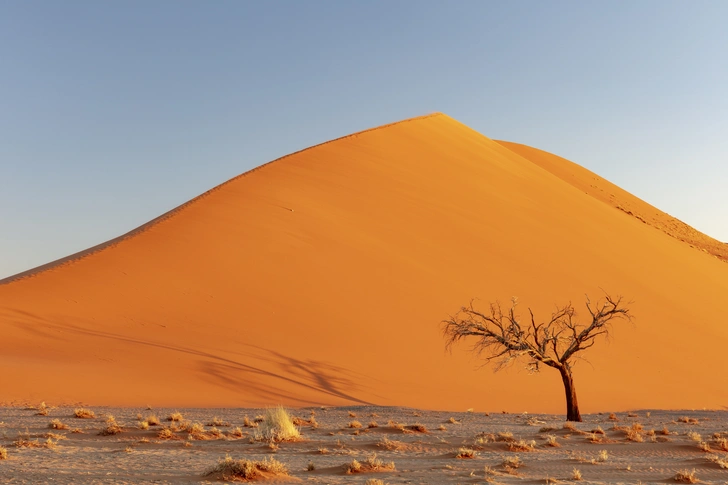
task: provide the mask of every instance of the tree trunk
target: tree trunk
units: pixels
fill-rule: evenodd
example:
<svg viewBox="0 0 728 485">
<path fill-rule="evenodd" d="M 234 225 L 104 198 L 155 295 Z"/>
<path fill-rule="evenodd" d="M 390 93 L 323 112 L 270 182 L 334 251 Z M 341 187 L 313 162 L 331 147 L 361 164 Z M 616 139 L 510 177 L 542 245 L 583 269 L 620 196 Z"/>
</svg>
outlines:
<svg viewBox="0 0 728 485">
<path fill-rule="evenodd" d="M 567 421 L 574 421 L 581 422 L 582 420 L 579 409 L 576 393 L 570 368 L 564 367 L 559 369 L 561 374 L 565 390 L 567 410 Z"/>
</svg>

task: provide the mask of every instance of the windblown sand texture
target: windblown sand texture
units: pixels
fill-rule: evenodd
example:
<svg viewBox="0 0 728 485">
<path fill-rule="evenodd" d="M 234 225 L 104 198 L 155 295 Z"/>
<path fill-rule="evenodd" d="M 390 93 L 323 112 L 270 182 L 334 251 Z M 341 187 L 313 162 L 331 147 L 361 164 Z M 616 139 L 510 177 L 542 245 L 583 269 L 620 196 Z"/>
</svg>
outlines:
<svg viewBox="0 0 728 485">
<path fill-rule="evenodd" d="M 536 149 L 490 139 L 447 116 L 435 114 L 373 129 L 300 151 L 235 178 L 125 236 L 69 258 L 0 282 L 0 359 L 3 401 L 85 402 L 96 405 L 212 406 L 309 405 L 404 405 L 422 408 L 563 412 L 563 392 L 558 374 L 547 370 L 534 377 L 517 366 L 495 375 L 461 346 L 446 354 L 439 321 L 473 298 L 507 301 L 515 295 L 539 317 L 547 317 L 555 305 L 571 301 L 581 310 L 585 292 L 596 298 L 603 290 L 630 298 L 636 324 L 617 325 L 610 343 L 603 342 L 586 354 L 591 364 L 578 364 L 574 376 L 583 412 L 637 408 L 717 408 L 728 405 L 728 374 L 724 373 L 728 334 L 724 306 L 728 288 L 727 246 L 705 236 L 575 164 Z"/>
</svg>

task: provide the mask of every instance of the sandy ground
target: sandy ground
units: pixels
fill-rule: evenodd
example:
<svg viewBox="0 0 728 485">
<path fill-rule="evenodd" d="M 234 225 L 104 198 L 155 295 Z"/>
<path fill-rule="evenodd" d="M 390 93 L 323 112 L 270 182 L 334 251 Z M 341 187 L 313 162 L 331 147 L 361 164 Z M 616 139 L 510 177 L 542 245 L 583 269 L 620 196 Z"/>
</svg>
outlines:
<svg viewBox="0 0 728 485">
<path fill-rule="evenodd" d="M 413 484 L 540 483 L 571 482 L 575 468 L 581 472 L 584 483 L 672 483 L 677 470 L 694 470 L 701 483 L 728 483 L 728 470 L 709 460 L 712 455 L 728 459 L 728 452 L 719 450 L 715 436 L 728 437 L 728 411 L 643 411 L 617 414 L 614 421 L 606 414 L 588 415 L 572 429 L 565 429 L 562 416 L 535 414 L 488 414 L 477 412 L 439 412 L 387 407 L 311 408 L 294 410 L 293 415 L 308 419 L 313 412 L 319 427 L 301 426 L 302 440 L 281 443 L 275 452 L 265 442 L 251 441 L 256 429 L 243 427 L 244 435 L 236 439 L 229 436 L 234 427 L 243 426 L 244 416 L 253 419 L 264 411 L 260 409 L 174 409 L 94 408 L 96 419 L 74 419 L 71 408 L 51 408 L 47 416 L 35 415 L 36 411 L 17 407 L 0 408 L 0 445 L 8 449 L 8 459 L 0 461 L 0 482 L 4 484 L 75 483 L 102 484 L 165 484 L 206 483 L 205 471 L 228 453 L 234 458 L 261 459 L 272 456 L 289 467 L 292 480 L 320 484 L 363 483 L 374 476 L 390 484 Z M 180 431 L 170 440 L 158 439 L 159 425 L 146 430 L 137 429 L 138 415 L 156 414 L 165 426 L 171 411 L 180 411 L 186 420 L 206 424 L 216 416 L 232 426 L 220 426 L 223 437 L 204 441 L 186 439 L 189 433 Z M 355 459 L 362 461 L 375 452 L 382 461 L 395 463 L 395 471 L 347 475 L 343 466 Z M 47 432 L 57 433 L 55 448 L 19 448 L 14 445 L 19 436 L 45 443 Z M 113 436 L 99 436 L 107 414 L 113 415 L 125 431 Z M 510 452 L 509 440 L 535 440 L 535 451 Z M 635 427 L 636 422 L 642 425 L 641 442 L 629 441 L 625 429 Z M 82 433 L 47 428 L 51 419 L 57 419 Z M 406 425 L 423 424 L 427 432 L 396 429 L 389 421 Z M 477 451 L 473 459 L 455 458 L 461 446 Z M 523 465 L 509 470 L 503 461 L 517 456 Z M 701 451 L 695 432 L 712 448 L 711 452 Z M 555 436 L 559 447 L 547 446 L 547 435 Z M 359 420 L 363 429 L 348 428 L 350 422 Z M 599 426 L 606 432 L 603 436 L 589 433 Z M 386 437 L 398 450 L 382 446 Z M 378 428 L 366 428 L 372 420 L 378 422 Z M 608 453 L 605 461 L 598 461 L 601 451 Z M 315 471 L 306 471 L 309 463 L 315 464 Z M 665 426 L 670 434 L 661 434 Z M 590 442 L 596 435 L 600 442 Z"/>
</svg>

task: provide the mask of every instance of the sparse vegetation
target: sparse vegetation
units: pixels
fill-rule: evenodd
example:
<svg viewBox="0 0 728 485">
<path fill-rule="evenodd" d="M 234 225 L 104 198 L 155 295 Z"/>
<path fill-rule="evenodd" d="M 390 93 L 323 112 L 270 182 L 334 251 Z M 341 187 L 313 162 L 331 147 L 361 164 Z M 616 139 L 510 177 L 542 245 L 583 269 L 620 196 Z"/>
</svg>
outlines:
<svg viewBox="0 0 728 485">
<path fill-rule="evenodd" d="M 698 482 L 696 475 L 696 469 L 690 470 L 685 470 L 687 469 L 678 471 L 674 477 L 674 481 L 681 483 L 693 484 Z"/>
<path fill-rule="evenodd" d="M 256 461 L 243 459 L 239 460 L 235 460 L 227 454 L 226 457 L 222 459 L 214 466 L 205 473 L 205 476 L 211 476 L 215 475 L 225 480 L 235 481 L 236 480 L 244 480 L 249 481 L 268 477 L 281 476 L 286 476 L 289 474 L 287 466 L 272 457 L 268 457 L 261 461 Z"/>
<path fill-rule="evenodd" d="M 546 440 L 546 446 L 553 447 L 559 447 L 562 446 L 558 443 L 557 438 L 555 435 L 547 435 Z"/>
<path fill-rule="evenodd" d="M 300 433 L 298 429 L 294 424 L 288 412 L 281 406 L 268 409 L 260 426 L 259 438 L 268 441 L 292 441 L 300 438 Z"/>
<path fill-rule="evenodd" d="M 124 430 L 115 420 L 114 416 L 108 415 L 105 426 L 98 434 L 104 436 L 115 435 L 120 433 Z"/>
<path fill-rule="evenodd" d="M 580 470 L 576 468 L 575 467 L 572 471 L 572 474 L 571 479 L 577 481 L 583 480 L 582 479 L 582 475 Z"/>
<path fill-rule="evenodd" d="M 406 448 L 405 444 L 399 441 L 388 439 L 385 435 L 377 444 L 377 446 L 391 451 L 401 450 Z"/>
<path fill-rule="evenodd" d="M 362 425 L 359 421 L 353 420 L 355 421 L 350 421 L 347 426 L 348 428 L 357 429 L 362 427 Z"/>
<path fill-rule="evenodd" d="M 183 415 L 179 412 L 175 411 L 168 416 L 167 421 L 175 422 L 179 422 L 184 420 Z"/>
<path fill-rule="evenodd" d="M 455 456 L 455 458 L 462 459 L 470 459 L 475 458 L 477 452 L 470 448 L 462 447 L 460 448 L 459 448 Z"/>
<path fill-rule="evenodd" d="M 355 459 L 344 465 L 345 472 L 348 474 L 353 474 L 357 473 L 370 472 L 391 471 L 395 470 L 395 466 L 394 462 L 390 462 L 386 463 L 376 457 L 376 454 L 371 454 L 364 462 L 360 462 Z"/>
<path fill-rule="evenodd" d="M 509 451 L 516 452 L 530 452 L 535 451 L 536 442 L 532 440 L 528 441 L 521 439 L 519 441 L 513 441 L 509 442 L 507 446 Z"/>
<path fill-rule="evenodd" d="M 8 457 L 8 453 L 6 448 L 0 446 L 0 460 L 6 460 Z"/>
<path fill-rule="evenodd" d="M 95 413 L 91 410 L 83 408 L 76 408 L 74 411 L 74 416 L 75 418 L 84 419 L 91 419 L 95 418 Z"/>
<path fill-rule="evenodd" d="M 49 423 L 48 427 L 51 429 L 64 430 L 69 429 L 69 426 L 63 423 L 58 419 L 54 419 Z"/>
</svg>

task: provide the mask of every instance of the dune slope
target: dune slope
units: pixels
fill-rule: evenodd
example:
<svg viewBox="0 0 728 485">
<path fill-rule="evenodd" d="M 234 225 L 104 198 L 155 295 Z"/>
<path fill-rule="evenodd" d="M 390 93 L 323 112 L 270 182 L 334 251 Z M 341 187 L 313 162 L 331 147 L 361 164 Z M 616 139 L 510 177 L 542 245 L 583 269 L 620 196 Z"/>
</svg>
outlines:
<svg viewBox="0 0 728 485">
<path fill-rule="evenodd" d="M 584 292 L 596 297 L 602 289 L 632 299 L 636 324 L 616 326 L 612 340 L 596 346 L 574 372 L 583 411 L 648 407 L 671 408 L 728 406 L 724 352 L 728 345 L 728 330 L 720 304 L 728 291 L 728 264 L 615 206 L 633 207 L 637 198 L 617 189 L 607 198 L 583 187 L 585 169 L 557 157 L 525 147 L 490 139 L 439 113 L 347 136 L 288 156 L 241 175 L 127 235 L 83 253 L 0 282 L 0 358 L 3 400 L 82 401 L 98 405 L 233 406 L 377 403 L 425 408 L 562 412 L 563 392 L 557 372 L 530 375 L 518 366 L 494 374 L 460 346 L 446 354 L 439 321 L 473 298 L 507 301 L 513 295 L 544 318 L 558 302 L 574 301 L 581 308 Z M 669 216 L 653 209 L 655 219 L 667 221 Z"/>
</svg>

